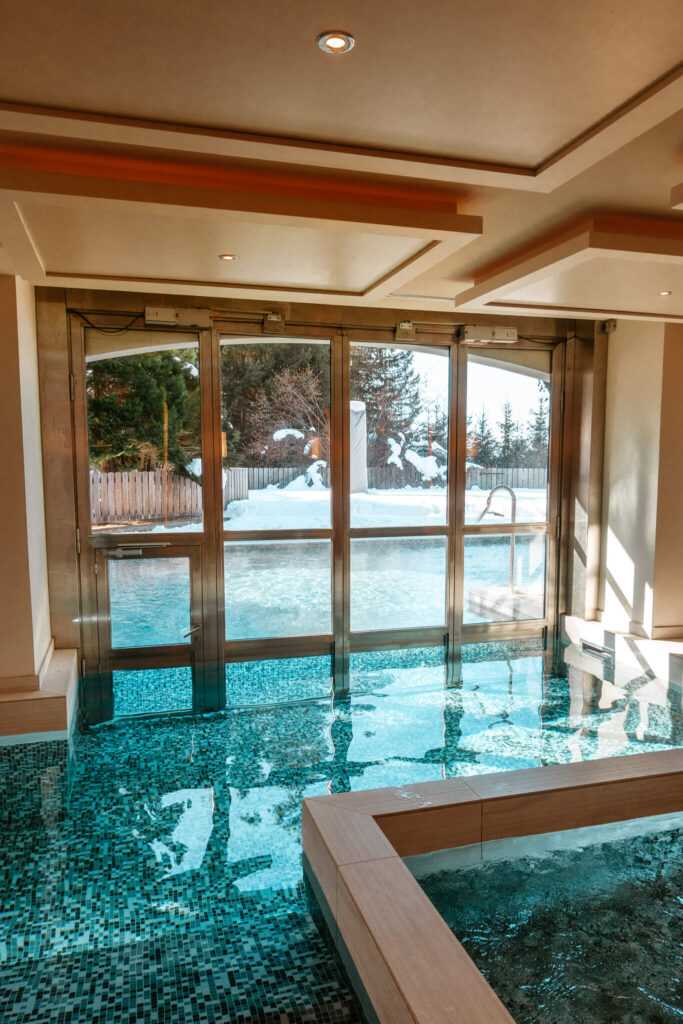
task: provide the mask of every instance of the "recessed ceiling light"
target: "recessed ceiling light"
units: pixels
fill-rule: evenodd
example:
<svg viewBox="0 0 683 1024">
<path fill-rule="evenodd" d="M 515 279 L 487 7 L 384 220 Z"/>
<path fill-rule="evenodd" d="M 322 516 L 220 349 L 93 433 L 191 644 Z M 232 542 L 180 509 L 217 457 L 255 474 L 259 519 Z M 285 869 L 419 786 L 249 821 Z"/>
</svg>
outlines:
<svg viewBox="0 0 683 1024">
<path fill-rule="evenodd" d="M 660 296 L 665 297 L 663 296 L 668 296 L 672 294 L 672 290 L 661 290 L 659 293 Z"/>
<path fill-rule="evenodd" d="M 317 38 L 318 45 L 323 52 L 336 54 L 348 52 L 354 47 L 355 41 L 353 37 L 347 33 L 336 31 L 331 31 L 322 34 Z"/>
<path fill-rule="evenodd" d="M 229 262 L 234 261 L 238 258 L 235 254 L 225 253 L 223 254 L 219 254 L 219 259 Z"/>
</svg>

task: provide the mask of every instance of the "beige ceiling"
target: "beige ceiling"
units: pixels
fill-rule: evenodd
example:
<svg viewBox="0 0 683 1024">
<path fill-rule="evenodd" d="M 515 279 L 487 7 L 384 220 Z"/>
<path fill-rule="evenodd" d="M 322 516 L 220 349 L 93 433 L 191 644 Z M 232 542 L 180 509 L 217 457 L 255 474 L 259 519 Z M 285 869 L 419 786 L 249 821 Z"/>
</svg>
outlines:
<svg viewBox="0 0 683 1024">
<path fill-rule="evenodd" d="M 525 287 L 511 289 L 506 296 L 506 301 L 537 306 L 555 306 L 571 309 L 585 305 L 596 310 L 613 309 L 640 311 L 664 317 L 675 307 L 674 295 L 679 295 L 683 289 L 683 262 L 645 262 L 601 256 L 593 258 L 562 273 L 550 274 L 542 280 Z M 671 295 L 661 296 L 660 291 L 671 291 Z"/>
<path fill-rule="evenodd" d="M 494 278 L 501 264 L 522 258 L 573 221 L 601 211 L 668 219 L 683 239 L 683 73 L 680 65 L 683 11 L 680 0 L 580 0 L 563 5 L 542 0 L 467 0 L 456 5 L 439 0 L 328 3 L 203 0 L 191 5 L 119 0 L 114 4 L 38 0 L 3 8 L 0 69 L 0 272 L 13 272 L 39 283 L 251 297 L 294 298 L 420 309 L 453 310 L 456 297 L 469 296 L 465 309 L 491 311 L 480 282 Z M 658 269 L 645 259 L 593 257 L 579 266 L 550 268 L 542 281 L 510 281 L 505 301 L 586 315 L 662 315 L 650 298 Z M 331 27 L 353 32 L 358 45 L 346 56 L 329 57 L 315 47 L 316 34 Z M 666 315 L 683 317 L 683 283 L 674 258 Z M 238 251 L 237 264 L 219 264 L 218 251 Z"/>
<path fill-rule="evenodd" d="M 319 228 L 274 226 L 269 224 L 240 222 L 219 210 L 210 218 L 182 218 L 165 213 L 129 212 L 127 216 L 103 202 L 93 199 L 80 205 L 39 202 L 19 203 L 19 210 L 44 265 L 49 273 L 69 272 L 84 277 L 89 275 L 146 277 L 181 280 L 186 278 L 218 284 L 260 282 L 266 287 L 317 289 L 362 292 L 381 276 L 418 253 L 425 244 L 419 239 L 390 235 L 327 231 Z M 220 253 L 239 253 L 238 260 L 226 263 L 218 258 Z"/>
<path fill-rule="evenodd" d="M 36 0 L 3 5 L 0 96 L 7 100 L 157 120 L 515 164 L 537 164 L 655 81 L 681 59 L 681 0 L 575 0 L 568 4 L 543 0 L 458 0 L 329 1 L 322 5 L 306 0 L 229 0 L 206 0 L 170 4 L 165 0 L 127 0 L 94 4 L 89 0 Z M 326 56 L 316 46 L 317 34 L 336 27 L 354 33 L 357 47 L 343 59 Z"/>
</svg>

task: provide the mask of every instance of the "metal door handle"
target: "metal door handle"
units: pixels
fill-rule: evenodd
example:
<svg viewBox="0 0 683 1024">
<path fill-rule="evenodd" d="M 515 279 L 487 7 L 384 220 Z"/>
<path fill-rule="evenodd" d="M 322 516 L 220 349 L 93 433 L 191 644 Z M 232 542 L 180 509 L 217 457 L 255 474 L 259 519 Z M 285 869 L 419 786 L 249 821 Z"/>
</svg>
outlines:
<svg viewBox="0 0 683 1024">
<path fill-rule="evenodd" d="M 201 629 L 201 624 L 193 624 L 189 632 L 183 635 L 182 639 L 190 637 L 193 634 Z"/>
</svg>

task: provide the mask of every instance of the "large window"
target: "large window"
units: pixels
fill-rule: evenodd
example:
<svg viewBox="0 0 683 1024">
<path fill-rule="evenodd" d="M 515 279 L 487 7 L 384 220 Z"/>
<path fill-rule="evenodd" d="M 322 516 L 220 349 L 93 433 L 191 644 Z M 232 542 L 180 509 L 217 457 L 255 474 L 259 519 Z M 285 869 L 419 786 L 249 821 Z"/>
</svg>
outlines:
<svg viewBox="0 0 683 1024">
<path fill-rule="evenodd" d="M 429 350 L 354 342 L 350 351 L 350 468 L 350 524 L 352 528 L 394 526 L 422 526 L 447 524 L 447 491 L 449 408 L 449 353 L 447 348 Z"/>
<path fill-rule="evenodd" d="M 98 671 L 111 671 L 115 709 L 206 709 L 239 703 L 245 695 L 234 680 L 248 680 L 248 703 L 258 703 L 259 672 L 234 669 L 264 659 L 287 665 L 331 664 L 336 694 L 349 687 L 349 654 L 383 646 L 447 643 L 454 657 L 460 641 L 539 633 L 552 622 L 557 497 L 552 465 L 552 345 L 540 342 L 507 347 L 461 345 L 452 331 L 418 330 L 416 341 L 401 343 L 385 330 L 308 327 L 266 335 L 259 324 L 239 321 L 189 330 L 117 328 L 109 315 L 100 328 L 92 313 L 72 318 L 81 363 L 80 526 L 90 537 L 83 556 L 84 630 Z M 282 694 L 318 692 L 297 678 L 296 686 L 283 675 Z M 153 667 L 161 672 L 162 692 L 150 691 Z M 277 698 L 272 678 L 267 685 L 267 704 Z"/>
<path fill-rule="evenodd" d="M 467 353 L 467 451 L 465 491 L 465 536 L 463 576 L 463 621 L 464 625 L 546 619 L 547 529 L 549 506 L 550 408 L 551 360 L 549 351 L 479 351 Z"/>
<path fill-rule="evenodd" d="M 225 531 L 258 531 L 329 528 L 331 524 L 330 485 L 330 343 L 270 340 L 258 341 L 224 338 L 221 342 L 221 384 L 220 388 L 223 497 L 223 522 Z"/>
</svg>

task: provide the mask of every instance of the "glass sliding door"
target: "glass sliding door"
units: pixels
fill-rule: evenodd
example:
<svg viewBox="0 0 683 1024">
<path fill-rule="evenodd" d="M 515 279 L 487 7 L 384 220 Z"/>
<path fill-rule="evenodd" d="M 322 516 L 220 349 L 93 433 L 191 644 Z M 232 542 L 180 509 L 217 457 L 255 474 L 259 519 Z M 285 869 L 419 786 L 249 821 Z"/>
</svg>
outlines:
<svg viewBox="0 0 683 1024">
<path fill-rule="evenodd" d="M 333 552 L 331 447 L 333 442 L 330 338 L 220 336 L 220 406 L 221 424 L 222 534 L 225 654 L 228 665 L 241 659 L 315 648 L 315 653 L 332 650 Z M 314 673 L 310 678 L 311 695 L 319 696 L 321 682 Z M 264 700 L 272 700 L 273 686 L 264 681 Z M 232 674 L 228 672 L 228 703 L 235 691 Z M 324 671 L 325 685 L 330 683 L 329 668 Z M 308 680 L 308 673 L 302 672 L 299 680 Z"/>
<path fill-rule="evenodd" d="M 546 620 L 547 537 L 549 526 L 550 413 L 551 357 L 549 351 L 481 349 L 467 353 L 467 426 L 465 479 L 465 528 L 463 578 L 463 625 Z"/>
<path fill-rule="evenodd" d="M 430 630 L 445 634 L 447 623 L 449 452 L 450 346 L 425 347 L 355 341 L 350 344 L 348 450 L 350 570 L 350 634 Z"/>
<path fill-rule="evenodd" d="M 216 706 L 215 600 L 211 604 L 212 520 L 215 504 L 212 500 L 211 431 L 210 343 L 210 331 L 132 326 L 130 317 L 72 315 L 70 323 L 75 384 L 74 416 L 78 458 L 79 524 L 85 676 L 85 704 L 87 720 L 151 713 L 203 710 Z"/>
</svg>

